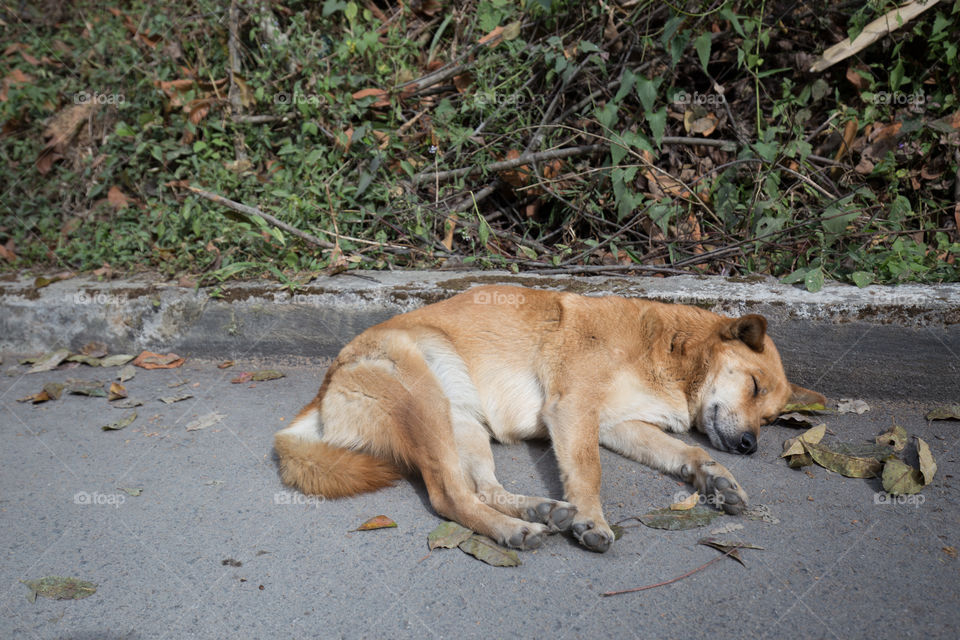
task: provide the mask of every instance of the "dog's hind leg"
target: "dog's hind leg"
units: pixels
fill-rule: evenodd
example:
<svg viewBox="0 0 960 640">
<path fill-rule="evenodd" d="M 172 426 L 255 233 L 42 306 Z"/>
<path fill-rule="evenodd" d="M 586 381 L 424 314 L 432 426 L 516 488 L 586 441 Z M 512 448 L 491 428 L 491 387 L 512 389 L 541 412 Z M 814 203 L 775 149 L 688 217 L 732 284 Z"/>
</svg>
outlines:
<svg viewBox="0 0 960 640">
<path fill-rule="evenodd" d="M 541 546 L 550 529 L 545 524 L 528 522 L 505 514 L 484 503 L 475 492 L 473 482 L 464 472 L 452 417 L 451 403 L 443 386 L 424 356 L 416 337 L 404 331 L 386 331 L 369 336 L 377 341 L 367 352 L 377 352 L 377 363 L 359 361 L 351 371 L 351 383 L 345 385 L 354 401 L 350 415 L 343 414 L 335 427 L 327 413 L 329 395 L 340 391 L 332 385 L 324 404 L 325 440 L 339 431 L 356 435 L 358 422 L 367 424 L 362 428 L 367 446 L 381 455 L 389 455 L 421 472 L 433 508 L 442 516 L 509 546 L 530 550 Z M 370 425 L 371 416 L 376 416 L 377 425 Z"/>
<path fill-rule="evenodd" d="M 550 532 L 564 531 L 570 527 L 576 508 L 571 504 L 548 499 L 514 494 L 505 490 L 495 476 L 495 466 L 490 444 L 490 434 L 481 422 L 483 412 L 479 395 L 465 363 L 444 335 L 424 329 L 416 334 L 417 346 L 449 406 L 448 414 L 453 436 L 453 443 L 465 481 L 481 504 L 487 505 L 508 516 L 546 525 Z"/>
<path fill-rule="evenodd" d="M 415 425 L 414 440 L 428 440 L 429 446 L 417 446 L 410 454 L 410 463 L 419 469 L 427 488 L 431 503 L 440 515 L 456 521 L 478 533 L 484 534 L 502 544 L 523 549 L 539 548 L 550 531 L 546 524 L 526 522 L 484 500 L 484 494 L 475 492 L 471 482 L 466 478 L 461 465 L 461 453 L 453 436 L 453 431 L 447 417 L 437 410 L 439 399 L 419 391 L 409 395 L 411 425 Z"/>
<path fill-rule="evenodd" d="M 464 472 L 473 485 L 480 501 L 509 516 L 546 525 L 552 533 L 569 530 L 577 510 L 573 504 L 546 498 L 511 493 L 502 486 L 495 476 L 495 465 L 490 444 L 490 438 L 483 426 L 476 420 L 469 417 L 457 417 L 454 411 L 454 436 Z"/>
</svg>

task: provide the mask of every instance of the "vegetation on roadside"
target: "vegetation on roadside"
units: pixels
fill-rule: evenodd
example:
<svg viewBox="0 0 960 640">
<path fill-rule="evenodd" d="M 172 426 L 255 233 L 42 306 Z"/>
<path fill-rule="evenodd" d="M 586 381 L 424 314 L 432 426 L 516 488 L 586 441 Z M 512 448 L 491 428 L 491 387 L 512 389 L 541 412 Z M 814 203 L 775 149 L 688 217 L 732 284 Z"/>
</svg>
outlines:
<svg viewBox="0 0 960 640">
<path fill-rule="evenodd" d="M 68 3 L 56 1 L 0 7 L 0 127 L 0 264 L 13 268 L 96 270 L 105 276 L 147 268 L 200 285 L 265 274 L 289 285 L 326 270 L 471 266 L 537 272 L 767 274 L 817 290 L 829 278 L 857 284 L 960 281 L 960 0 L 940 3 L 822 72 L 808 71 L 822 52 L 896 7 L 895 2 L 829 3 L 722 1 L 676 5 L 652 1 L 579 3 L 545 0 L 250 2 L 183 2 Z M 307 241 L 251 212 L 241 213 L 202 197 L 191 186 L 262 211 L 314 238 Z"/>
</svg>

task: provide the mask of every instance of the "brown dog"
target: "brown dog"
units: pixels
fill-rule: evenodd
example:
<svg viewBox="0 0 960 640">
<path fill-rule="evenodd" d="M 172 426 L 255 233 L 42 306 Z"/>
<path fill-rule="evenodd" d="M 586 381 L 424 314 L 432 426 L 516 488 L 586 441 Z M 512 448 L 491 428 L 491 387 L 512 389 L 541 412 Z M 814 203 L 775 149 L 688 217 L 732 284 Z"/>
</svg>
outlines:
<svg viewBox="0 0 960 640">
<path fill-rule="evenodd" d="M 390 485 L 404 469 L 420 471 L 436 512 L 496 541 L 518 548 L 539 548 L 548 533 L 570 529 L 584 547 L 604 552 L 614 539 L 600 506 L 600 444 L 656 469 L 677 475 L 729 512 L 743 511 L 748 497 L 730 473 L 699 447 L 689 446 L 667 434 L 697 428 L 720 450 L 749 454 L 755 452 L 760 425 L 773 421 L 787 402 L 823 402 L 823 395 L 789 384 L 762 315 L 747 315 L 734 320 L 694 307 L 618 297 L 597 298 L 514 287 L 481 287 L 371 327 L 347 345 L 330 367 L 317 395 L 275 439 L 282 481 L 305 492 L 336 499 Z M 566 502 L 508 493 L 495 478 L 490 438 L 509 443 L 531 438 L 550 437 L 562 476 Z"/>
</svg>

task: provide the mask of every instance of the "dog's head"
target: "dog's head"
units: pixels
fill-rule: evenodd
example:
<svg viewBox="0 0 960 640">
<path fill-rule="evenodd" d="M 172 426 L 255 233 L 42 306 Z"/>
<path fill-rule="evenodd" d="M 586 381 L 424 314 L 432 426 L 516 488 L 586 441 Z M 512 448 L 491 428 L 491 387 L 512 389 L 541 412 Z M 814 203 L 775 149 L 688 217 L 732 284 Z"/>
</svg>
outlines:
<svg viewBox="0 0 960 640">
<path fill-rule="evenodd" d="M 809 404 L 825 402 L 825 398 L 820 394 L 790 383 L 787 379 L 777 350 L 766 331 L 766 321 L 763 316 L 752 314 L 735 319 L 723 318 L 719 321 L 718 334 L 711 342 L 708 370 L 699 394 L 694 420 L 696 428 L 706 434 L 716 449 L 749 455 L 756 451 L 760 426 L 774 421 L 787 403 Z"/>
</svg>

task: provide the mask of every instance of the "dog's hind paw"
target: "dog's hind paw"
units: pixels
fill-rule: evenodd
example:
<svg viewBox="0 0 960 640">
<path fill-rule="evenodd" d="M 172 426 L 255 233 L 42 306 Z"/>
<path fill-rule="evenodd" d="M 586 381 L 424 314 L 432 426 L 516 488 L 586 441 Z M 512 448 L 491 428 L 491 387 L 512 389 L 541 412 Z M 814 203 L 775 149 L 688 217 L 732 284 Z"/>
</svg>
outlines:
<svg viewBox="0 0 960 640">
<path fill-rule="evenodd" d="M 602 553 L 607 551 L 614 540 L 614 535 L 611 529 L 604 523 L 600 526 L 595 525 L 593 521 L 583 521 L 575 523 L 572 527 L 573 534 L 580 544 L 592 551 Z"/>
<path fill-rule="evenodd" d="M 576 506 L 569 503 L 554 501 L 544 501 L 535 507 L 528 507 L 526 511 L 527 520 L 544 524 L 548 526 L 551 532 L 560 532 L 568 530 L 573 523 L 577 510 Z"/>
</svg>

